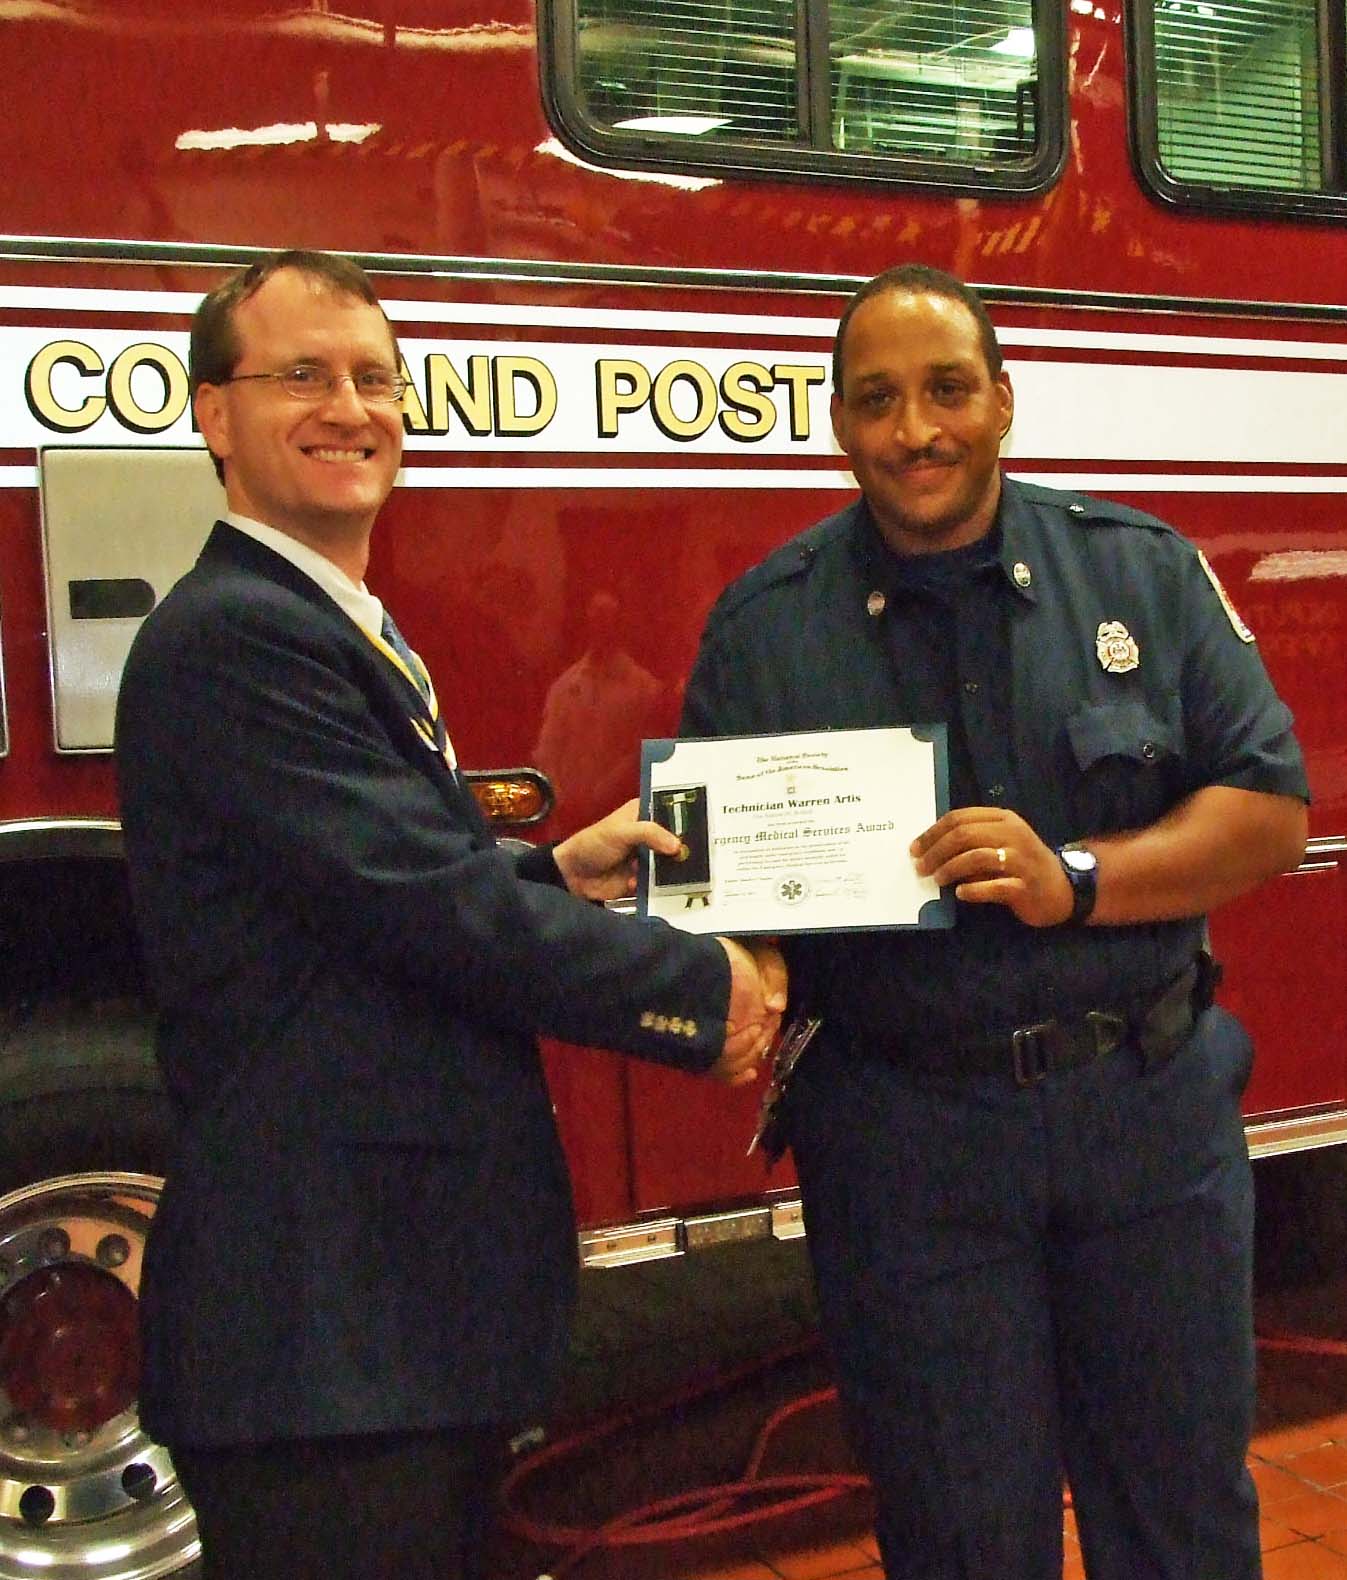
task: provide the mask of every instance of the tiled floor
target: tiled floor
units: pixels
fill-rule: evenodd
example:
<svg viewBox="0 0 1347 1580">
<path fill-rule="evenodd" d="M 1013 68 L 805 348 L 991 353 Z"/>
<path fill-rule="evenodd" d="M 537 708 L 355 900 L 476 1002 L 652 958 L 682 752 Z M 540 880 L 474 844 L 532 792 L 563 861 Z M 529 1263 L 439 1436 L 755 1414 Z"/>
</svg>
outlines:
<svg viewBox="0 0 1347 1580">
<path fill-rule="evenodd" d="M 646 1312 L 668 1297 L 683 1318 L 671 1337 L 668 1309 L 658 1317 L 658 1339 L 644 1357 L 625 1342 L 621 1364 L 603 1350 L 604 1321 L 629 1333 L 631 1312 L 615 1312 L 609 1304 L 634 1286 L 604 1285 L 590 1300 L 565 1404 L 572 1419 L 591 1419 L 608 1407 L 597 1396 L 605 1382 L 619 1398 L 652 1400 L 674 1389 L 690 1394 L 677 1407 L 630 1421 L 621 1430 L 539 1470 L 517 1489 L 514 1506 L 527 1519 L 586 1529 L 653 1500 L 738 1477 L 762 1422 L 784 1402 L 828 1385 L 824 1357 L 804 1343 L 811 1322 L 807 1284 L 789 1252 L 777 1247 L 763 1284 L 784 1287 L 745 1327 L 741 1297 L 720 1291 L 712 1263 L 703 1288 L 688 1288 L 687 1267 L 659 1272 L 631 1297 Z M 1314 1354 L 1283 1347 L 1261 1349 L 1258 1423 L 1249 1463 L 1261 1493 L 1265 1580 L 1347 1580 L 1347 1345 L 1346 1278 L 1259 1298 L 1259 1327 L 1335 1340 L 1342 1353 Z M 825 1505 L 713 1535 L 595 1550 L 566 1573 L 587 1580 L 882 1580 L 866 1491 L 852 1491 Z M 763 1466 L 765 1475 L 855 1471 L 832 1403 L 788 1419 L 773 1439 Z M 531 1580 L 556 1568 L 558 1544 L 526 1538 L 517 1531 L 502 1535 L 493 1573 L 500 1580 Z M 785 1346 L 796 1352 L 731 1387 L 696 1397 L 695 1380 L 713 1372 L 702 1363 L 709 1334 L 716 1338 L 726 1365 Z M 1070 1509 L 1065 1510 L 1065 1580 L 1080 1580 L 1084 1573 Z"/>
</svg>

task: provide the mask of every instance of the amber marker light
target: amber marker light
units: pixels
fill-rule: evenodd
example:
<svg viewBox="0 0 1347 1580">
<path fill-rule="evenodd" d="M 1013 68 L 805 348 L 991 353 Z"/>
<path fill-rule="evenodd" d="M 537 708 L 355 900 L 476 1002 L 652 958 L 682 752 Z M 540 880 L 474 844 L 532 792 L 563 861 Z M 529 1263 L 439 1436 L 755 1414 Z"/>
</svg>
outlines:
<svg viewBox="0 0 1347 1580">
<path fill-rule="evenodd" d="M 494 826 L 529 825 L 542 821 L 552 810 L 554 799 L 550 783 L 544 775 L 533 769 L 492 771 L 467 771 L 464 776 L 486 820 Z"/>
</svg>

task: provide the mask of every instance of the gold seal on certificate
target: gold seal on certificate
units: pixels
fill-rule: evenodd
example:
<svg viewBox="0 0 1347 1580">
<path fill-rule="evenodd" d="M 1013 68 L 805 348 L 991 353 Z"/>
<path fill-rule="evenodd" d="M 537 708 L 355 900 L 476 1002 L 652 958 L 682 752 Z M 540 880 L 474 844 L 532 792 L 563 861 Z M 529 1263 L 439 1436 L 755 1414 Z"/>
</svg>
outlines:
<svg viewBox="0 0 1347 1580">
<path fill-rule="evenodd" d="M 951 926 L 954 907 L 931 880 L 918 877 L 908 850 L 912 840 L 948 809 L 948 773 L 944 725 L 898 727 L 711 739 L 653 740 L 642 743 L 642 804 L 644 813 L 679 837 L 676 854 L 648 856 L 640 876 L 639 910 L 690 931 L 746 934 Z"/>
</svg>

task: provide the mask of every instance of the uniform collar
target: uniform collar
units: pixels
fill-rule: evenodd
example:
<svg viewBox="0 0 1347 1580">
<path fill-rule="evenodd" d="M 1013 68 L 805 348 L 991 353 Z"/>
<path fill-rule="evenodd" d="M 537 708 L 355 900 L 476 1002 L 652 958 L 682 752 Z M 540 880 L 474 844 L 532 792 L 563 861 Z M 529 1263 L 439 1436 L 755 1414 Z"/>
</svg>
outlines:
<svg viewBox="0 0 1347 1580">
<path fill-rule="evenodd" d="M 1007 584 L 1016 595 L 1031 604 L 1037 601 L 1034 579 L 1035 566 L 1042 553 L 1042 530 L 1031 507 L 1014 481 L 1003 476 L 1001 494 L 998 510 L 998 522 L 1000 533 L 999 564 Z"/>
<path fill-rule="evenodd" d="M 997 565 L 1006 584 L 1019 597 L 1031 603 L 1037 598 L 1033 583 L 1033 570 L 1040 537 L 1032 511 L 1012 480 L 1003 477 L 997 516 L 987 537 L 982 540 L 988 563 Z M 911 573 L 911 568 L 919 564 L 922 557 L 895 554 L 884 540 L 864 496 L 854 506 L 850 537 L 853 553 L 862 576 L 868 585 L 889 596 L 909 595 L 920 583 Z M 973 554 L 974 563 L 983 563 Z"/>
</svg>

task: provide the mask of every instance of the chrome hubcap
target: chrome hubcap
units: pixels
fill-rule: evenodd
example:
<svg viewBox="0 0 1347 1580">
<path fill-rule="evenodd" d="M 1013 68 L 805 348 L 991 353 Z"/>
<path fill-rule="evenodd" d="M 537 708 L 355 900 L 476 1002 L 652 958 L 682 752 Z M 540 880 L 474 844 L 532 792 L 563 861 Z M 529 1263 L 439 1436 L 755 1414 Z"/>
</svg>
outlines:
<svg viewBox="0 0 1347 1580">
<path fill-rule="evenodd" d="M 0 1580 L 152 1580 L 182 1567 L 199 1554 L 193 1515 L 177 1483 L 168 1453 L 142 1434 L 134 1408 L 140 1362 L 135 1307 L 146 1233 L 162 1183 L 149 1175 L 77 1174 L 45 1180 L 0 1197 Z"/>
</svg>

